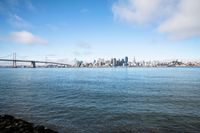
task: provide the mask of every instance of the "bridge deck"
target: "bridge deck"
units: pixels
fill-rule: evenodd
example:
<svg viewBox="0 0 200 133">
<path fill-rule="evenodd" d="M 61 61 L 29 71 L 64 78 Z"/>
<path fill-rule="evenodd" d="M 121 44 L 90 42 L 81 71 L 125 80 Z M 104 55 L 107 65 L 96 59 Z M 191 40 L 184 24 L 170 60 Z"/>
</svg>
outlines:
<svg viewBox="0 0 200 133">
<path fill-rule="evenodd" d="M 28 62 L 33 63 L 31 62 L 40 63 L 51 64 L 62 65 L 69 66 L 71 65 L 63 63 L 53 62 L 43 61 L 29 60 L 19 60 L 15 59 L 17 60 L 9 59 L 0 59 L 0 61 L 6 61 L 15 62 L 13 61 L 18 62 Z"/>
</svg>

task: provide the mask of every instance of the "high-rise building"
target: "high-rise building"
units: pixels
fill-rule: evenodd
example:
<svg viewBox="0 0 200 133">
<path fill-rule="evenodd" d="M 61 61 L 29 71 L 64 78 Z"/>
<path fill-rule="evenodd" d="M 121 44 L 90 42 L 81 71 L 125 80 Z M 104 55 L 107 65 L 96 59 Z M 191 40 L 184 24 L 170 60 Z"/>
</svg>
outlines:
<svg viewBox="0 0 200 133">
<path fill-rule="evenodd" d="M 116 66 L 119 66 L 119 61 L 120 63 L 119 59 L 116 59 Z"/>
<path fill-rule="evenodd" d="M 113 65 L 111 66 L 115 66 L 113 67 L 117 66 L 117 61 L 115 57 L 113 60 Z"/>
<path fill-rule="evenodd" d="M 125 66 L 128 66 L 128 57 L 126 55 L 125 60 Z"/>
<path fill-rule="evenodd" d="M 125 63 L 128 63 L 128 57 L 126 55 L 125 59 Z"/>
<path fill-rule="evenodd" d="M 123 58 L 121 61 L 121 65 L 126 62 L 125 61 Z"/>
<path fill-rule="evenodd" d="M 113 67 L 113 60 L 115 59 L 111 58 L 111 64 Z"/>
</svg>

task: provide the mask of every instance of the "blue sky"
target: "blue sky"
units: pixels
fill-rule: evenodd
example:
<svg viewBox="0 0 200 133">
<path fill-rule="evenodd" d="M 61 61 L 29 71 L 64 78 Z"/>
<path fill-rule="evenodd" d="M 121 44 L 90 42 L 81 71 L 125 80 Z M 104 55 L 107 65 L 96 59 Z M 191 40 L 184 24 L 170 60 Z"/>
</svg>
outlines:
<svg viewBox="0 0 200 133">
<path fill-rule="evenodd" d="M 57 1 L 45 0 L 0 0 L 0 58 L 15 52 L 17 53 L 17 58 L 21 58 L 41 60 L 47 59 L 56 60 L 64 62 L 69 62 L 75 58 L 81 60 L 92 61 L 93 59 L 102 58 L 109 59 L 113 57 L 120 58 L 127 56 L 131 59 L 135 58 L 141 60 L 153 60 L 176 59 L 186 60 L 189 59 L 200 59 L 200 14 L 200 4 L 199 0 L 152 0 L 150 4 L 148 0 L 61 0 Z"/>
</svg>

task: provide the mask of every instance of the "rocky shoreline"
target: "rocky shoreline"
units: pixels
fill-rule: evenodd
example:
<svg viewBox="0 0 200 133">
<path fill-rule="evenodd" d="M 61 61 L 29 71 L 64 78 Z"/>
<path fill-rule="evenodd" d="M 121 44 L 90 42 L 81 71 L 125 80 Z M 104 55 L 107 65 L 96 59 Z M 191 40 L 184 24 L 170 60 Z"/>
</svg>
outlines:
<svg viewBox="0 0 200 133">
<path fill-rule="evenodd" d="M 41 125 L 36 125 L 36 126 L 32 123 L 30 123 L 21 119 L 18 119 L 10 115 L 3 115 L 5 116 L 0 115 L 0 133 L 58 133 L 58 132 L 47 128 Z"/>
</svg>

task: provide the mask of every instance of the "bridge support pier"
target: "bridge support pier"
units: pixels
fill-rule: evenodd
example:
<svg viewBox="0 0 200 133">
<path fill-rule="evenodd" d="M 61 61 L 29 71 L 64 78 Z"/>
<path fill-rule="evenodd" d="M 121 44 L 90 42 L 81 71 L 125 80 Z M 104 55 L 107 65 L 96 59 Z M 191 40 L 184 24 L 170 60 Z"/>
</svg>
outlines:
<svg viewBox="0 0 200 133">
<path fill-rule="evenodd" d="M 16 53 L 13 53 L 13 68 L 17 68 L 16 59 Z"/>
<path fill-rule="evenodd" d="M 13 68 L 17 68 L 16 61 L 17 60 L 13 60 Z"/>
<path fill-rule="evenodd" d="M 35 68 L 36 68 L 36 64 L 35 61 L 31 61 L 32 67 Z"/>
</svg>

